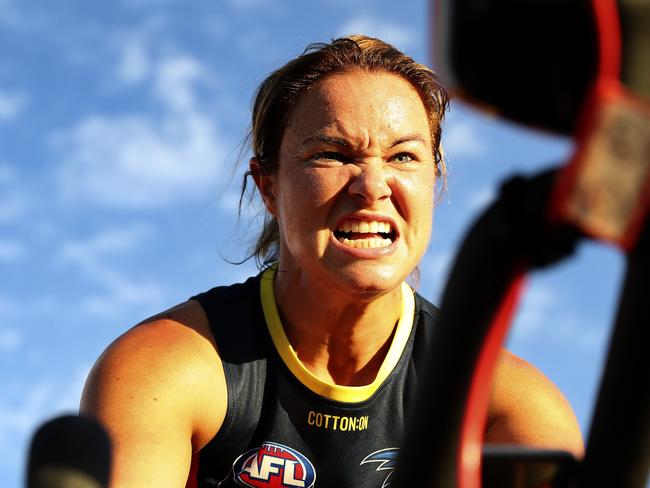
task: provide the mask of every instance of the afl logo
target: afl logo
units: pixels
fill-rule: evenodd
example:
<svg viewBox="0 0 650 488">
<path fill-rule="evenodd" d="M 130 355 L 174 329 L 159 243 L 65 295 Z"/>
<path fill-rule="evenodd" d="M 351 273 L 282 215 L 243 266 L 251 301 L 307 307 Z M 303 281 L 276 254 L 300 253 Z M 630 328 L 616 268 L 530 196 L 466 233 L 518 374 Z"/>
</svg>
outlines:
<svg viewBox="0 0 650 488">
<path fill-rule="evenodd" d="M 314 486 L 316 475 L 313 465 L 304 455 L 297 451 L 281 444 L 266 442 L 259 447 L 250 450 L 238 457 L 233 464 L 233 478 L 240 485 L 253 488 L 287 488 L 291 487 L 310 488 Z"/>
</svg>

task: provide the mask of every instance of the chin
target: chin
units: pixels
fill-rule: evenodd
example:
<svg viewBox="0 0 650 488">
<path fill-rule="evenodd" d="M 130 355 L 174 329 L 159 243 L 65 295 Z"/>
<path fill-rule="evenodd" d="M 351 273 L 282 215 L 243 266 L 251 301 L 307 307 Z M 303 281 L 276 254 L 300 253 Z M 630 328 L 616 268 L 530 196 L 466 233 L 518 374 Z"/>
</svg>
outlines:
<svg viewBox="0 0 650 488">
<path fill-rule="evenodd" d="M 367 263 L 362 263 L 358 264 L 352 264 L 339 269 L 332 278 L 340 284 L 341 289 L 360 297 L 370 298 L 383 295 L 391 292 L 399 288 L 401 284 L 408 276 L 402 269 L 396 270 L 391 267 L 374 266 Z"/>
</svg>

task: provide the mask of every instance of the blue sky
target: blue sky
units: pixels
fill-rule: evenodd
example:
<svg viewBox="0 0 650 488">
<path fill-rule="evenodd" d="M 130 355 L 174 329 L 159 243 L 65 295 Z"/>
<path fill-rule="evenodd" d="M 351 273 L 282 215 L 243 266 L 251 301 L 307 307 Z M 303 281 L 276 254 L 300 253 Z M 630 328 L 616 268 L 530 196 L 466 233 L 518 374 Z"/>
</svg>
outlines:
<svg viewBox="0 0 650 488">
<path fill-rule="evenodd" d="M 391 42 L 421 62 L 432 64 L 429 44 L 431 26 L 427 2 L 375 0 L 305 2 L 284 0 L 223 0 L 219 1 L 117 0 L 113 2 L 0 0 L 0 486 L 21 487 L 27 444 L 35 427 L 50 417 L 76 409 L 83 382 L 93 362 L 110 341 L 142 319 L 217 284 L 231 283 L 255 272 L 254 262 L 234 267 L 223 259 L 240 260 L 255 234 L 257 206 L 245 212 L 238 222 L 236 211 L 242 168 L 236 164 L 247 128 L 252 92 L 265 75 L 302 51 L 307 44 L 351 33 L 374 35 Z M 568 396 L 586 432 L 622 272 L 622 258 L 614 248 L 585 243 L 571 261 L 531 276 L 507 345 L 546 373 Z M 421 294 L 436 302 L 455 249 L 468 226 L 495 193 L 501 180 L 515 173 L 529 174 L 566 160 L 573 150 L 571 141 L 532 131 L 492 118 L 454 99 L 442 135 L 450 170 L 448 189 L 437 207 L 432 243 L 422 263 Z"/>
</svg>

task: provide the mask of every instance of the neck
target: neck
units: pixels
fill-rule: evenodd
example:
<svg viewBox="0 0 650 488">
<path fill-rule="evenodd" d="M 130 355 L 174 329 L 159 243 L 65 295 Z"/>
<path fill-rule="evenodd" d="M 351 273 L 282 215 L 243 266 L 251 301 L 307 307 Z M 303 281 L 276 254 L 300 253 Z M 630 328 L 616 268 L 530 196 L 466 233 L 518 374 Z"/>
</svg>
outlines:
<svg viewBox="0 0 650 488">
<path fill-rule="evenodd" d="M 310 372 L 324 381 L 342 385 L 357 386 L 369 384 L 374 380 L 390 346 L 396 324 L 400 317 L 402 296 L 400 287 L 370 299 L 361 300 L 357 297 L 336 293 L 309 282 L 306 277 L 280 271 L 276 275 L 274 286 L 276 301 L 285 332 L 299 359 Z"/>
</svg>

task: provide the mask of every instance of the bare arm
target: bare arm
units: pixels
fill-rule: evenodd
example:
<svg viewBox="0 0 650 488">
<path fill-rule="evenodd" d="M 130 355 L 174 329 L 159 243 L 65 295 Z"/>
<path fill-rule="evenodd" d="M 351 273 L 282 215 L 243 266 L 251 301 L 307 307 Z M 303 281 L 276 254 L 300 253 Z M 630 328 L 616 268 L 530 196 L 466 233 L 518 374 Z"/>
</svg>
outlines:
<svg viewBox="0 0 650 488">
<path fill-rule="evenodd" d="M 485 442 L 500 444 L 518 444 L 546 448 L 566 450 L 577 456 L 582 456 L 584 447 L 581 432 L 574 413 L 569 403 L 560 391 L 544 374 L 527 362 L 508 352 L 504 351 L 497 367 L 493 383 L 488 426 L 485 436 Z"/>
<path fill-rule="evenodd" d="M 207 443 L 219 429 L 224 417 L 227 403 L 225 381 L 220 361 L 200 308 L 195 302 L 189 302 L 133 328 L 108 347 L 92 369 L 85 386 L 81 402 L 81 412 L 94 415 L 107 427 L 113 443 L 112 486 L 123 488 L 148 486 L 165 487 L 185 487 L 192 455 Z"/>
</svg>

